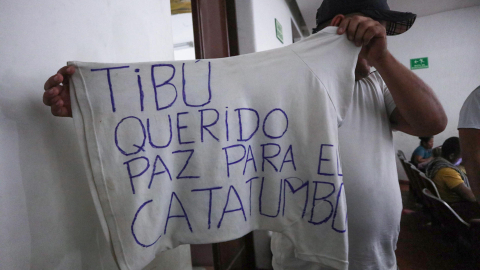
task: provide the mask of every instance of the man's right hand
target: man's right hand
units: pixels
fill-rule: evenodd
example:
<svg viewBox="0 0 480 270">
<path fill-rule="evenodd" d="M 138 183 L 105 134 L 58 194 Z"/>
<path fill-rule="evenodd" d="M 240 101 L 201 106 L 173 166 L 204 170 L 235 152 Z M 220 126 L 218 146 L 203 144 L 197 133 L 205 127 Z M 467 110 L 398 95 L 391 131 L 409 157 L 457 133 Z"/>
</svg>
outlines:
<svg viewBox="0 0 480 270">
<path fill-rule="evenodd" d="M 43 103 L 51 108 L 51 112 L 54 116 L 65 117 L 72 117 L 71 102 L 70 98 L 69 83 L 69 77 L 76 72 L 74 66 L 65 66 L 58 70 L 57 74 L 50 77 L 45 83 L 44 87 L 45 91 L 43 97 Z"/>
</svg>

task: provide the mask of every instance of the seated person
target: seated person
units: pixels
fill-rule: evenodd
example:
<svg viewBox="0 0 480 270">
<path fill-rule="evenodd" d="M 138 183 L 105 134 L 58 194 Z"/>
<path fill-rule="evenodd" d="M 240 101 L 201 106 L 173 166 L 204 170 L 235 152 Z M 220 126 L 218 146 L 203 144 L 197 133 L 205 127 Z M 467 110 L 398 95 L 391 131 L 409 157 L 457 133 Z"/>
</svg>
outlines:
<svg viewBox="0 0 480 270">
<path fill-rule="evenodd" d="M 450 204 L 455 202 L 468 201 L 475 202 L 476 200 L 472 192 L 469 187 L 467 176 L 456 166 L 454 165 L 461 157 L 460 143 L 458 137 L 452 137 L 447 139 L 442 146 L 442 153 L 440 157 L 434 159 L 427 168 L 426 173 L 427 177 L 433 180 L 438 190 L 441 199 Z"/>
<path fill-rule="evenodd" d="M 418 166 L 417 166 L 420 171 L 425 172 L 426 169 L 431 162 L 433 160 L 438 157 L 440 157 L 442 152 L 441 151 L 441 146 L 439 146 L 432 149 L 432 159 L 418 164 Z M 463 172 L 465 173 L 464 169 Z M 459 163 L 461 163 L 460 162 L 456 162 Z M 461 159 L 459 160 L 461 161 Z M 455 165 L 457 165 L 456 163 Z"/>
<path fill-rule="evenodd" d="M 469 186 L 467 177 L 461 169 L 454 165 L 461 159 L 460 141 L 458 137 L 452 137 L 447 139 L 442 146 L 442 153 L 440 157 L 438 157 L 431 161 L 426 170 L 426 175 L 435 183 L 441 199 L 448 203 L 458 215 L 467 222 L 472 219 L 480 217 L 480 209 L 476 203 L 475 197 Z"/>
<path fill-rule="evenodd" d="M 412 154 L 411 159 L 411 163 L 417 167 L 418 167 L 418 164 L 428 162 L 432 160 L 432 150 L 434 141 L 433 136 L 429 136 L 431 137 L 419 137 L 420 141 L 420 145 L 416 148 Z"/>
</svg>

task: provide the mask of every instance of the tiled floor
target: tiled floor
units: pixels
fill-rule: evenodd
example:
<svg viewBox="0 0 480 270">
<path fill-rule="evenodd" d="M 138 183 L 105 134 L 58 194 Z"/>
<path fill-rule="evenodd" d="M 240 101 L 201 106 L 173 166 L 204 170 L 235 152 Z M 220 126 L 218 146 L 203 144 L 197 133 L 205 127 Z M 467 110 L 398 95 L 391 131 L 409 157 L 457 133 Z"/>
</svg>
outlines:
<svg viewBox="0 0 480 270">
<path fill-rule="evenodd" d="M 415 204 L 413 199 L 408 192 L 408 186 L 401 185 L 402 197 L 404 208 L 402 215 L 401 225 L 401 229 L 396 252 L 398 265 L 401 270 L 448 270 L 455 269 L 464 270 L 477 269 L 471 264 L 467 255 L 461 255 L 461 249 L 457 248 L 454 242 L 442 236 L 440 229 L 435 226 L 432 226 L 427 215 L 423 213 L 421 208 Z"/>
</svg>

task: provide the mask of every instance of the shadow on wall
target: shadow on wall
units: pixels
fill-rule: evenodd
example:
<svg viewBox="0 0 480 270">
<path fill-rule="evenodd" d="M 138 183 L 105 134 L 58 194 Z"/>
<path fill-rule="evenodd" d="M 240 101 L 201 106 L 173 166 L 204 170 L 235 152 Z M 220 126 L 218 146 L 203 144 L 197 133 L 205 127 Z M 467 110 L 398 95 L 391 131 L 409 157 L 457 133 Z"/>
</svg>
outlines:
<svg viewBox="0 0 480 270">
<path fill-rule="evenodd" d="M 6 253 L 12 252 L 11 262 L 20 267 L 11 269 L 97 269 L 101 266 L 110 269 L 116 267 L 108 250 L 91 197 L 71 118 L 56 118 L 51 115 L 49 109 L 42 104 L 43 84 L 38 86 L 38 81 L 14 78 L 9 74 L 1 78 L 6 84 L 14 82 L 18 85 L 9 85 L 25 95 L 14 95 L 18 100 L 0 99 L 0 125 L 2 132 L 2 144 L 8 145 L 9 153 L 1 156 L 4 160 L 2 170 L 11 173 L 10 185 L 3 189 L 2 208 L 6 210 L 9 216 L 3 217 L 21 229 L 21 234 L 15 234 L 16 239 L 8 240 Z M 15 261 L 21 259 L 25 264 L 19 265 Z M 33 85 L 39 89 L 30 89 Z M 37 91 L 38 95 L 32 94 Z"/>
<path fill-rule="evenodd" d="M 48 261 L 45 266 L 66 267 L 77 267 L 81 265 L 83 269 L 92 269 L 102 265 L 102 251 L 109 250 L 101 247 L 106 245 L 92 200 L 73 127 L 73 120 L 69 118 L 54 118 L 41 102 L 41 98 L 37 99 L 29 98 L 28 106 L 29 121 L 18 123 L 19 139 L 19 152 L 22 176 L 26 198 L 32 243 L 32 262 Z"/>
</svg>

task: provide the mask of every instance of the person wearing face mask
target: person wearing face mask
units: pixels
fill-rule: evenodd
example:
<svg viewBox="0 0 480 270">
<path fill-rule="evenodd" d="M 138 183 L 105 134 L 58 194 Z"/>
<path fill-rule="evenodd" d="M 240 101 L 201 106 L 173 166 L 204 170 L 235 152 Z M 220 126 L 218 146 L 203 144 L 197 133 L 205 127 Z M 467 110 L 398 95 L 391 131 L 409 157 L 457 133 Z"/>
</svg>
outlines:
<svg viewBox="0 0 480 270">
<path fill-rule="evenodd" d="M 460 141 L 458 137 L 450 137 L 442 144 L 442 155 L 431 162 L 427 168 L 427 177 L 433 180 L 433 181 L 437 187 L 441 199 L 450 204 L 465 201 L 475 202 L 476 200 L 470 188 L 467 176 L 455 165 L 461 157 Z"/>
<path fill-rule="evenodd" d="M 449 204 L 461 218 L 468 222 L 470 220 L 476 218 L 480 218 L 480 208 L 472 191 L 466 174 L 460 168 L 456 166 L 462 158 L 462 154 L 460 146 L 460 141 L 458 137 L 451 137 L 444 142 L 442 146 L 442 155 L 431 161 L 426 170 L 426 175 L 435 183 L 441 199 Z"/>
</svg>

